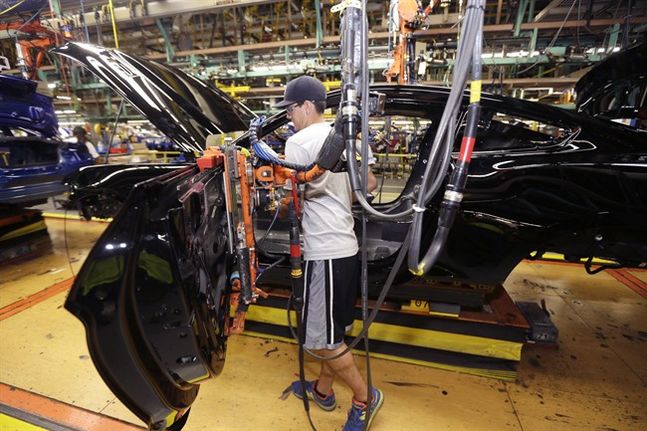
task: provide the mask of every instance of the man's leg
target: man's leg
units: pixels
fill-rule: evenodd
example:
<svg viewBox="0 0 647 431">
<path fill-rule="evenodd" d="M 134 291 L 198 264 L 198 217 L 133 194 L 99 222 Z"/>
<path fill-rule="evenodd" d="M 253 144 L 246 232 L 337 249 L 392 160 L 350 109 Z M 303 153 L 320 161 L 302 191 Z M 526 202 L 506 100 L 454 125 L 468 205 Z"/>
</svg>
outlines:
<svg viewBox="0 0 647 431">
<path fill-rule="evenodd" d="M 358 368 L 350 351 L 340 357 L 325 361 L 336 376 L 343 380 L 352 391 L 355 399 L 359 401 L 366 402 L 368 398 L 367 391 L 367 386 Z M 341 346 L 333 350 L 318 350 L 317 352 L 320 356 L 331 357 L 336 355 L 348 348 L 344 342 Z M 318 389 L 323 392 L 324 387 L 318 385 Z"/>
<path fill-rule="evenodd" d="M 334 380 L 334 373 L 327 361 L 322 361 L 321 365 L 321 369 L 317 383 L 316 388 L 317 392 L 321 395 L 328 395 L 332 394 L 332 388 Z"/>
</svg>

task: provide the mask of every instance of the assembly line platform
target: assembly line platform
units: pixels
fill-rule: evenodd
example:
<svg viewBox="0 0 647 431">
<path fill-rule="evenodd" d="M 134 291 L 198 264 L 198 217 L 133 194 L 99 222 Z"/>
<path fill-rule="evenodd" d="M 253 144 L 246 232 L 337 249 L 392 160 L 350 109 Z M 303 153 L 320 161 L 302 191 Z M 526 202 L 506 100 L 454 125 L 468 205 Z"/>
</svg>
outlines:
<svg viewBox="0 0 647 431">
<path fill-rule="evenodd" d="M 647 369 L 643 361 L 647 337 L 647 271 L 628 270 L 587 276 L 579 265 L 538 261 L 521 263 L 504 283 L 506 293 L 515 301 L 544 301 L 552 320 L 559 329 L 558 349 L 524 344 L 514 380 L 485 377 L 388 359 L 379 354 L 371 356 L 372 381 L 385 392 L 385 404 L 372 426 L 373 431 L 406 429 L 410 431 L 434 429 L 494 430 L 589 430 L 602 429 L 643 430 L 647 421 L 646 399 Z M 17 265 L 0 265 L 0 400 L 0 430 L 141 430 L 143 425 L 111 392 L 96 372 L 88 353 L 83 325 L 62 307 L 73 277 L 106 223 L 44 218 L 52 245 L 50 252 Z M 185 431 L 202 431 L 267 429 L 281 431 L 306 429 L 308 423 L 299 400 L 292 396 L 283 401 L 279 397 L 298 372 L 297 347 L 279 338 L 249 334 L 229 338 L 226 364 L 222 376 L 202 384 Z M 331 413 L 312 408 L 313 420 L 320 430 L 340 429 L 345 420 L 351 394 L 343 385 L 336 385 L 339 407 Z M 285 309 L 278 303 L 258 306 L 258 316 L 251 315 L 249 323 L 264 320 L 263 313 L 285 316 Z M 376 327 L 397 330 L 404 325 L 393 320 L 379 320 Z M 319 370 L 316 361 L 306 360 L 306 376 L 314 377 Z M 367 368 L 360 352 L 355 356 L 362 373 Z M 417 331 L 438 331 L 434 325 Z M 378 347 L 378 336 L 370 348 Z"/>
</svg>

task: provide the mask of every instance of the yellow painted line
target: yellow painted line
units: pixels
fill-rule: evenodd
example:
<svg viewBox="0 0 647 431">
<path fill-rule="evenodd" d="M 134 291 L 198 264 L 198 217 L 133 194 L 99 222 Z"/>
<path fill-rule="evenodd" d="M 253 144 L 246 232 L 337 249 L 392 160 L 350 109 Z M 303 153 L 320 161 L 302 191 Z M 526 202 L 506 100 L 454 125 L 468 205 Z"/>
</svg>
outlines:
<svg viewBox="0 0 647 431">
<path fill-rule="evenodd" d="M 563 261 L 568 263 L 577 264 L 576 262 L 569 262 L 565 260 L 565 256 L 563 254 L 548 252 L 542 255 L 541 260 L 554 260 Z M 617 262 L 607 260 L 593 257 L 592 263 L 597 264 L 616 264 Z M 586 264 L 587 258 L 583 258 L 579 261 Z"/>
<path fill-rule="evenodd" d="M 74 276 L 48 287 L 29 296 L 4 307 L 0 308 L 0 321 L 4 320 L 29 308 L 59 293 L 69 290 L 74 280 Z"/>
<path fill-rule="evenodd" d="M 492 370 L 481 368 L 462 367 L 448 364 L 404 357 L 380 353 L 370 352 L 371 358 L 378 358 L 397 362 L 423 366 L 450 371 L 459 372 L 484 377 L 495 378 L 508 381 L 514 381 L 517 376 L 517 371 Z M 252 331 L 245 330 L 242 335 L 285 342 L 292 344 L 296 344 L 295 339 Z M 365 356 L 365 352 L 361 350 L 353 349 L 352 353 L 356 355 Z"/>
<path fill-rule="evenodd" d="M 111 417 L 102 414 L 69 404 L 38 394 L 6 384 L 0 382 L 0 403 L 11 408 L 18 410 L 58 425 L 62 428 L 87 431 L 144 431 L 142 427 Z"/>
<path fill-rule="evenodd" d="M 42 430 L 47 431 L 46 429 L 20 420 L 10 416 L 0 413 L 0 430 L 5 431 L 40 431 Z"/>
<path fill-rule="evenodd" d="M 369 331 L 369 338 L 376 340 L 442 350 L 516 361 L 520 361 L 523 344 L 515 342 L 482 337 L 431 330 L 406 327 L 378 322 L 374 322 Z M 285 310 L 257 305 L 249 308 L 247 315 L 247 319 L 261 323 L 265 323 L 286 326 L 287 318 Z M 357 336 L 362 328 L 362 321 L 355 320 L 352 332 L 348 335 Z M 292 323 L 296 322 L 296 317 L 293 312 Z"/>
<path fill-rule="evenodd" d="M 0 241 L 6 241 L 12 239 L 42 230 L 48 229 L 43 219 L 35 222 L 17 229 L 13 230 L 2 236 L 0 236 Z"/>
<path fill-rule="evenodd" d="M 459 318 L 459 314 L 453 313 L 449 313 L 433 311 L 429 311 L 429 314 L 433 316 L 458 319 Z"/>
<path fill-rule="evenodd" d="M 77 215 L 73 215 L 65 213 L 43 212 L 42 215 L 47 218 L 64 219 L 68 220 L 81 221 L 88 221 Z M 108 223 L 112 222 L 113 218 L 104 219 L 92 217 L 90 221 L 95 222 Z"/>
<path fill-rule="evenodd" d="M 0 16 L 11 11 L 12 10 L 18 7 L 26 1 L 27 0 L 23 0 L 15 4 L 0 12 Z"/>
<path fill-rule="evenodd" d="M 631 289 L 638 294 L 644 298 L 647 298 L 647 283 L 644 282 L 625 271 L 619 270 L 607 270 L 607 273 L 614 277 L 618 281 Z"/>
</svg>

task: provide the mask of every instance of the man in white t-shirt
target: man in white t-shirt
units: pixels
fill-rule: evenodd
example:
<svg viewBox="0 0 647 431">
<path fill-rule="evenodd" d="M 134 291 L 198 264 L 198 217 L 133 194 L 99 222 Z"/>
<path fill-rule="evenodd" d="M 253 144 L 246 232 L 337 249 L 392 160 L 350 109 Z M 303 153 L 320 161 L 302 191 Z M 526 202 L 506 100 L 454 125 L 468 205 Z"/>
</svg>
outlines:
<svg viewBox="0 0 647 431">
<path fill-rule="evenodd" d="M 80 146 L 84 146 L 83 150 L 87 151 L 95 162 L 100 162 L 101 160 L 100 156 L 93 144 L 88 140 L 87 136 L 87 132 L 84 128 L 80 126 L 76 126 L 73 130 L 73 136 L 76 138 L 77 142 Z"/>
<path fill-rule="evenodd" d="M 302 223 L 303 253 L 305 263 L 303 323 L 305 327 L 305 337 L 304 348 L 315 352 L 320 356 L 331 358 L 348 349 L 343 337 L 353 321 L 359 283 L 358 244 L 354 229 L 354 220 L 351 209 L 353 197 L 347 173 L 326 172 L 319 178 L 306 184 Z M 296 133 L 287 140 L 285 150 L 286 161 L 306 165 L 315 161 L 332 126 L 324 121 L 323 114 L 325 107 L 326 93 L 323 84 L 314 77 L 302 76 L 289 82 L 286 87 L 283 101 L 275 106 L 285 108 L 295 127 Z M 335 410 L 336 401 L 332 387 L 334 378 L 338 377 L 349 386 L 353 393 L 353 400 L 344 431 L 364 430 L 367 409 L 371 408 L 371 421 L 382 404 L 384 394 L 375 387 L 368 396 L 367 387 L 350 351 L 337 358 L 323 361 L 318 379 L 306 382 L 305 392 L 318 406 L 327 411 Z M 301 381 L 294 381 L 291 387 L 296 396 L 301 398 L 303 391 Z M 371 172 L 368 187 L 369 191 L 375 188 L 378 183 Z"/>
</svg>

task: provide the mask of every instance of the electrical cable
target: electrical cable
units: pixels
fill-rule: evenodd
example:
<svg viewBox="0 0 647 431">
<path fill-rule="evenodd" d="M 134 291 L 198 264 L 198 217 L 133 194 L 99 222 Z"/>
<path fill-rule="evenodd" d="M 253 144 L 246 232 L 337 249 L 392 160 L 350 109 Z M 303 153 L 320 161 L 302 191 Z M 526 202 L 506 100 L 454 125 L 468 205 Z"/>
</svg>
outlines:
<svg viewBox="0 0 647 431">
<path fill-rule="evenodd" d="M 107 144 L 107 151 L 105 161 L 104 165 L 109 163 L 110 152 L 111 147 L 112 149 L 112 142 L 114 138 L 114 135 L 116 131 L 117 125 L 119 121 L 122 110 L 125 103 L 125 99 L 122 98 L 115 120 L 114 126 L 110 136 L 109 141 Z"/>
<path fill-rule="evenodd" d="M 556 41 L 564 26 L 570 16 L 572 10 L 578 0 L 574 0 L 559 28 L 549 43 L 544 49 L 543 51 L 546 52 L 546 50 L 550 49 Z M 530 70 L 540 63 L 538 59 L 536 62 L 516 73 L 517 77 L 518 76 Z"/>
<path fill-rule="evenodd" d="M 69 248 L 67 230 L 67 208 L 65 208 L 64 211 L 64 218 L 63 222 L 64 226 L 64 233 L 64 243 L 67 261 L 72 277 L 75 278 L 76 276 L 72 264 Z"/>
<path fill-rule="evenodd" d="M 278 154 L 266 143 L 258 138 L 258 130 L 266 120 L 264 116 L 259 117 L 255 118 L 250 122 L 249 135 L 249 141 L 252 148 L 257 156 L 264 161 L 298 171 L 307 171 L 313 168 L 316 163 L 311 163 L 307 165 L 292 163 L 280 158 Z"/>
<path fill-rule="evenodd" d="M 360 64 L 361 64 L 362 90 L 360 94 L 361 100 L 361 110 L 364 114 L 361 118 L 361 146 L 362 172 L 362 192 L 363 196 L 367 196 L 368 174 L 369 170 L 368 159 L 368 140 L 369 126 L 368 122 L 369 104 L 369 81 L 367 61 L 365 61 L 368 55 L 368 20 L 366 12 L 367 4 L 367 0 L 362 0 L 362 13 L 361 20 L 362 30 L 361 34 L 362 38 L 361 44 L 362 52 Z M 367 238 L 367 211 L 363 208 L 362 213 L 361 269 L 362 322 L 365 327 L 368 316 L 368 261 Z M 367 398 L 366 402 L 368 407 L 366 410 L 365 425 L 364 429 L 367 430 L 371 419 L 372 413 L 370 406 L 372 402 L 372 379 L 370 363 L 370 352 L 368 330 L 363 337 L 364 342 L 366 369 Z"/>
<path fill-rule="evenodd" d="M 276 210 L 272 220 L 269 226 L 260 240 L 256 243 L 256 248 L 261 250 L 261 246 L 267 237 L 270 231 L 277 220 L 280 213 L 280 205 Z"/>
</svg>

